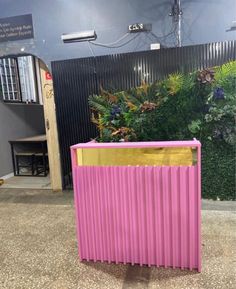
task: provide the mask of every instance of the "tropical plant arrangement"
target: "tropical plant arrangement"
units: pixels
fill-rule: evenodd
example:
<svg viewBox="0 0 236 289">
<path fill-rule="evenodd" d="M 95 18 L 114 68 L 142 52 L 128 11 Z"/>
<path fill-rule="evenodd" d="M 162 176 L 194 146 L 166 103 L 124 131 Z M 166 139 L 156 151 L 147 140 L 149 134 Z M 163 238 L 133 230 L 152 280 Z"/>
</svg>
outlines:
<svg viewBox="0 0 236 289">
<path fill-rule="evenodd" d="M 231 161 L 235 160 L 236 132 L 236 61 L 231 61 L 220 66 L 202 70 L 187 74 L 175 73 L 170 75 L 164 79 L 150 84 L 143 82 L 141 86 L 124 91 L 114 93 L 106 91 L 101 88 L 101 95 L 93 95 L 89 97 L 89 103 L 92 113 L 92 120 L 96 125 L 100 134 L 96 141 L 103 142 L 169 140 L 180 140 L 196 138 L 200 139 L 203 145 L 203 164 L 208 162 L 211 154 L 211 161 L 208 165 L 216 165 L 219 158 L 218 154 L 223 154 L 222 161 L 224 165 L 223 172 L 226 187 L 224 190 L 230 192 L 222 195 L 218 192 L 212 192 L 210 197 L 224 199 L 231 199 L 235 197 L 235 179 L 228 182 L 229 177 L 233 176 L 235 172 L 235 164 Z M 212 190 L 212 186 L 207 186 L 207 180 L 203 180 L 208 190 Z M 211 153 L 215 150 L 215 158 Z M 209 172 L 206 173 L 209 179 Z M 228 172 L 225 171 L 228 166 Z M 224 155 L 224 151 L 228 155 Z"/>
</svg>

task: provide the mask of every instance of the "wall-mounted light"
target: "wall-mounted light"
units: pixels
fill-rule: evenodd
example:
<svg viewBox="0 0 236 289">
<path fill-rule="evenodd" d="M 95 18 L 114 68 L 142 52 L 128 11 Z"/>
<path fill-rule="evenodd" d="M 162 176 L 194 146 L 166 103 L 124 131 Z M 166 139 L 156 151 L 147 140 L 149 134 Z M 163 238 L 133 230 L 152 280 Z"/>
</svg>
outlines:
<svg viewBox="0 0 236 289">
<path fill-rule="evenodd" d="M 64 34 L 61 35 L 61 39 L 62 39 L 64 43 L 80 42 L 84 41 L 88 41 L 95 40 L 97 37 L 95 30 L 87 30 L 89 31 L 76 32 L 72 33 Z"/>
<path fill-rule="evenodd" d="M 231 27 L 226 30 L 226 32 L 235 31 L 236 29 L 236 21 L 232 21 L 232 23 Z"/>
</svg>

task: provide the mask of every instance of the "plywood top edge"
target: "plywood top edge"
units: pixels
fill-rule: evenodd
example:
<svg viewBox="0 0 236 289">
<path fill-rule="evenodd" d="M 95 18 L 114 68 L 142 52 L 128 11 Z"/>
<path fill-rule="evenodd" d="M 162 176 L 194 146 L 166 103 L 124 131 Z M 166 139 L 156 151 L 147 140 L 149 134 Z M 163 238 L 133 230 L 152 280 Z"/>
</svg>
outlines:
<svg viewBox="0 0 236 289">
<path fill-rule="evenodd" d="M 158 147 L 199 147 L 202 145 L 201 144 L 198 140 L 194 139 L 195 140 L 187 141 L 160 141 L 140 142 L 122 142 L 101 143 L 91 142 L 83 143 L 79 143 L 72 146 L 71 145 L 71 149 L 86 148 L 137 148 Z"/>
</svg>

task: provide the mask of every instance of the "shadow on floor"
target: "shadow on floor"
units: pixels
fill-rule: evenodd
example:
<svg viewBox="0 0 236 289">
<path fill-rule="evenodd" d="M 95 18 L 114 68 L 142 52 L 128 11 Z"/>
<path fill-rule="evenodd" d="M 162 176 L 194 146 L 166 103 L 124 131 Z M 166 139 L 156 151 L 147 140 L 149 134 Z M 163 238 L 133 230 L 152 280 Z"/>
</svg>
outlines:
<svg viewBox="0 0 236 289">
<path fill-rule="evenodd" d="M 113 263 L 109 264 L 107 262 L 101 263 L 102 262 L 83 261 L 83 264 L 87 266 L 103 272 L 110 275 L 116 275 L 117 270 L 117 266 L 126 266 L 127 268 L 125 278 L 123 284 L 122 289 L 144 289 L 148 288 L 148 285 L 150 280 L 151 274 L 158 280 L 173 279 L 189 275 L 194 275 L 199 273 L 196 271 L 183 270 L 179 269 L 165 268 L 160 267 L 160 268 L 144 266 L 134 265 L 134 266 L 127 264 L 128 265 L 118 264 L 118 265 Z"/>
</svg>

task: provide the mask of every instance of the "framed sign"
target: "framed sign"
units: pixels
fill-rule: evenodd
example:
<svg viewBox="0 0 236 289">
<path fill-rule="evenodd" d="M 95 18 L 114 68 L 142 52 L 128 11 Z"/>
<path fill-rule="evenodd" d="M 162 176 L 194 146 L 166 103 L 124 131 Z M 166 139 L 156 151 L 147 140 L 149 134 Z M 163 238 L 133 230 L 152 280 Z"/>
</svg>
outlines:
<svg viewBox="0 0 236 289">
<path fill-rule="evenodd" d="M 28 15 L 23 15 L 11 17 L 3 18 L 0 19 L 0 42 L 14 41 L 19 40 L 34 38 L 32 15 L 33 14 L 26 14 Z"/>
</svg>

